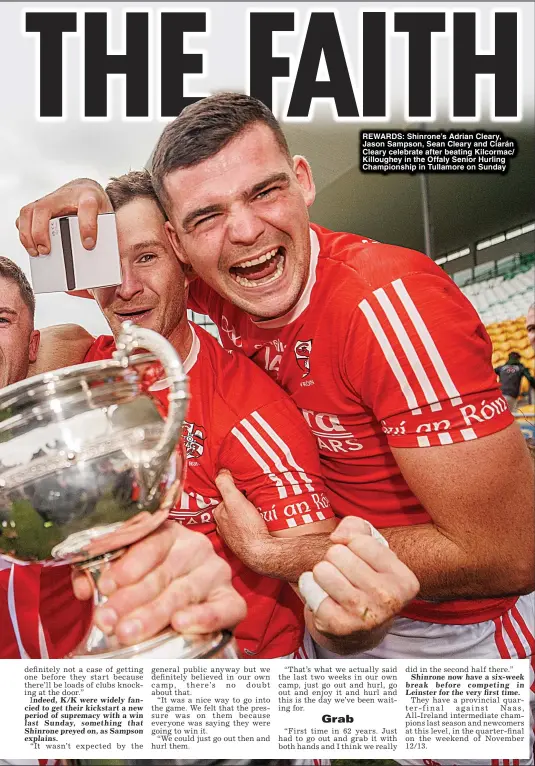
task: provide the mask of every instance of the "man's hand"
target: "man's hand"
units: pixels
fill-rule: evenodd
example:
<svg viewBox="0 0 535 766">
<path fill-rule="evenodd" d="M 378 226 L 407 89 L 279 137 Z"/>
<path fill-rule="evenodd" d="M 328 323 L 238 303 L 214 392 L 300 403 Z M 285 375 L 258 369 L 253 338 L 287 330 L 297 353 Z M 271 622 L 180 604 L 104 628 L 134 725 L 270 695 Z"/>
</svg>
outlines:
<svg viewBox="0 0 535 766">
<path fill-rule="evenodd" d="M 318 606 L 314 601 L 316 587 L 309 594 L 306 582 L 301 589 L 302 594 L 316 611 L 305 607 L 305 619 L 310 632 L 317 643 L 334 652 L 341 654 L 351 654 L 364 651 L 378 644 L 389 629 L 392 619 L 418 594 L 419 586 L 417 578 L 397 557 L 388 547 L 372 536 L 371 528 L 364 520 L 354 517 L 346 517 L 330 536 L 332 544 L 321 561 L 313 569 L 313 579 L 328 595 Z"/>
<path fill-rule="evenodd" d="M 286 580 L 292 583 L 296 583 L 301 573 L 313 567 L 323 556 L 330 544 L 329 534 L 336 527 L 336 520 L 332 518 L 307 524 L 303 524 L 281 531 L 271 533 L 257 509 L 236 487 L 229 470 L 221 470 L 216 479 L 216 484 L 224 500 L 213 511 L 219 534 L 232 551 L 251 569 L 257 573 Z"/>
<path fill-rule="evenodd" d="M 97 216 L 101 213 L 114 212 L 111 203 L 103 188 L 95 181 L 83 178 L 71 181 L 50 194 L 23 207 L 16 222 L 21 242 L 31 257 L 50 253 L 49 223 L 51 219 L 65 215 L 78 215 L 81 239 L 85 249 L 93 249 L 97 239 Z"/>
<path fill-rule="evenodd" d="M 218 532 L 230 548 L 246 563 L 243 557 L 254 558 L 254 549 L 271 544 L 271 535 L 265 522 L 256 508 L 242 493 L 235 485 L 231 473 L 224 468 L 217 476 L 215 482 L 223 500 L 213 511 L 214 518 L 217 524 Z"/>
<path fill-rule="evenodd" d="M 200 634 L 233 627 L 246 616 L 245 602 L 232 586 L 230 566 L 215 553 L 209 539 L 200 533 L 188 530 L 174 521 L 166 521 L 159 528 L 142 540 L 132 545 L 122 557 L 110 565 L 101 576 L 98 585 L 100 592 L 108 598 L 106 604 L 95 611 L 94 622 L 106 634 L 114 633 L 122 644 L 130 645 L 154 636 L 170 624 L 176 631 Z M 85 600 L 92 596 L 92 587 L 87 576 L 77 571 L 73 578 L 73 588 L 78 599 Z"/>
</svg>

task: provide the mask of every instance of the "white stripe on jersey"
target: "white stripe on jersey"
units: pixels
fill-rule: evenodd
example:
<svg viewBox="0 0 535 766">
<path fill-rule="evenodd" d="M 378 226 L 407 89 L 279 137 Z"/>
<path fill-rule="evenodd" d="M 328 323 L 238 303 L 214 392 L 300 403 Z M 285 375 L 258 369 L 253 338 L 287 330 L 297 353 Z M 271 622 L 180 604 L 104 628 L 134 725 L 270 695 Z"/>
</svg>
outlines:
<svg viewBox="0 0 535 766">
<path fill-rule="evenodd" d="M 427 403 L 431 405 L 431 411 L 441 410 L 442 408 L 435 391 L 402 322 L 384 289 L 380 288 L 373 293 L 383 309 L 411 366 L 421 388 L 425 396 Z"/>
<path fill-rule="evenodd" d="M 471 428 L 467 428 L 465 429 L 461 429 L 460 432 L 463 437 L 463 439 L 467 441 L 470 440 L 476 439 L 477 437 L 474 430 Z"/>
<path fill-rule="evenodd" d="M 415 394 L 400 365 L 393 349 L 375 313 L 367 300 L 365 299 L 359 303 L 359 307 L 364 314 L 372 331 L 380 345 L 385 357 L 400 385 L 402 392 L 405 397 L 409 409 L 413 414 L 418 415 L 423 411 L 419 407 Z"/>
<path fill-rule="evenodd" d="M 516 640 L 523 646 L 526 659 L 532 657 L 532 649 L 528 640 L 528 639 L 524 633 L 524 628 L 530 629 L 525 622 L 523 626 L 520 623 L 515 613 L 515 607 L 509 612 L 511 619 L 511 629 L 516 635 Z"/>
<path fill-rule="evenodd" d="M 510 658 L 513 658 L 517 656 L 517 652 L 516 651 L 510 635 L 510 632 L 507 625 L 504 624 L 503 617 L 498 618 L 500 622 L 502 629 L 502 638 L 505 645 Z"/>
<path fill-rule="evenodd" d="M 244 448 L 262 470 L 277 486 L 278 493 L 280 498 L 283 499 L 287 497 L 287 492 L 284 486 L 281 478 L 271 471 L 267 463 L 258 453 L 242 433 L 237 428 L 233 428 L 231 432 L 240 442 Z"/>
<path fill-rule="evenodd" d="M 532 656 L 532 649 L 528 640 L 523 631 L 515 612 L 515 610 L 522 620 L 522 616 L 518 611 L 516 604 L 510 611 L 501 616 L 501 622 L 503 630 L 503 638 L 511 657 L 528 658 Z"/>
<path fill-rule="evenodd" d="M 18 622 L 16 606 L 15 591 L 15 575 L 16 565 L 13 565 L 9 574 L 8 591 L 8 609 L 17 643 L 21 660 L 30 658 L 23 645 Z"/>
<path fill-rule="evenodd" d="M 442 384 L 447 395 L 451 399 L 453 407 L 462 403 L 462 399 L 458 390 L 457 390 L 440 354 L 423 320 L 414 303 L 409 295 L 405 286 L 400 278 L 391 283 L 401 301 L 415 328 L 425 348 Z"/>
<path fill-rule="evenodd" d="M 294 494 L 299 495 L 305 491 L 314 492 L 314 488 L 310 479 L 295 459 L 288 445 L 273 428 L 258 412 L 254 411 L 248 418 L 243 418 L 238 425 L 232 431 L 236 437 L 239 432 L 243 438 L 239 440 L 251 455 L 248 445 L 265 464 L 270 466 L 269 474 L 277 472 L 284 477 L 291 486 Z M 244 428 L 255 443 L 254 448 L 250 443 L 247 438 L 238 428 Z M 294 473 L 290 468 L 296 469 L 298 479 L 295 478 Z M 258 424 L 258 428 L 251 421 L 253 420 Z"/>
<path fill-rule="evenodd" d="M 253 425 L 245 418 L 240 421 L 240 425 L 244 427 L 259 447 L 263 449 L 265 454 L 272 460 L 279 473 L 283 475 L 292 487 L 294 494 L 300 495 L 303 491 L 298 482 L 289 471 L 287 466 L 284 466 L 280 458 Z"/>
<path fill-rule="evenodd" d="M 307 491 L 311 493 L 315 491 L 311 480 L 306 474 L 301 466 L 296 461 L 289 447 L 279 435 L 261 415 L 256 411 L 252 413 L 251 417 L 255 419 L 258 424 L 262 426 L 264 430 L 272 439 L 283 452 L 289 464 L 298 471 L 300 477 L 305 483 Z"/>
<path fill-rule="evenodd" d="M 47 648 L 46 640 L 42 624 L 40 617 L 38 619 L 38 635 L 39 641 L 40 657 L 44 659 L 49 659 L 48 646 Z"/>
</svg>

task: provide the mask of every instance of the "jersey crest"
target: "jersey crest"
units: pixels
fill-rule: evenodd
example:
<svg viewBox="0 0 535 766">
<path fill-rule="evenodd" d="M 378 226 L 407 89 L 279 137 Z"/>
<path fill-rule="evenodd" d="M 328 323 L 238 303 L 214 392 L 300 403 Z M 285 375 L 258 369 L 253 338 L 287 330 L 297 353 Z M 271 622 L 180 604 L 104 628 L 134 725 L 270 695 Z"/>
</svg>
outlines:
<svg viewBox="0 0 535 766">
<path fill-rule="evenodd" d="M 186 452 L 187 459 L 195 458 L 198 459 L 203 455 L 206 436 L 204 428 L 193 423 L 185 421 L 183 425 L 182 434 Z"/>
<path fill-rule="evenodd" d="M 294 350 L 297 363 L 300 368 L 303 372 L 303 377 L 307 377 L 310 372 L 310 357 L 312 346 L 312 339 L 304 341 L 299 340 L 295 343 Z"/>
</svg>

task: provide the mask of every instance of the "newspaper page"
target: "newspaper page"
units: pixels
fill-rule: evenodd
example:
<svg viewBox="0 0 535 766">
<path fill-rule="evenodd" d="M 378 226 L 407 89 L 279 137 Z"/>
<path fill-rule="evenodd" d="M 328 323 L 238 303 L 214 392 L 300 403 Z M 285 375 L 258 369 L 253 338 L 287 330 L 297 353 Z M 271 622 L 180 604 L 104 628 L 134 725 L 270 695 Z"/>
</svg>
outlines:
<svg viewBox="0 0 535 766">
<path fill-rule="evenodd" d="M 258 413 L 233 425 L 236 444 L 269 484 L 274 500 L 256 503 L 269 534 L 327 521 L 330 506 L 336 516 L 359 515 L 383 530 L 391 549 L 404 556 L 386 530 L 430 525 L 460 534 L 474 556 L 500 548 L 512 571 L 530 570 L 528 523 L 512 544 L 512 530 L 529 504 L 530 465 L 504 460 L 490 476 L 488 450 L 452 474 L 448 462 L 457 442 L 489 444 L 514 420 L 535 456 L 535 213 L 533 208 L 534 108 L 533 3 L 241 3 L 10 2 L 1 4 L 0 251 L 38 285 L 27 253 L 38 245 L 24 237 L 52 218 L 75 214 L 70 201 L 32 206 L 72 179 L 90 179 L 102 185 L 132 170 L 151 169 L 162 130 L 188 106 L 221 91 L 251 95 L 271 109 L 285 136 L 305 186 L 312 224 L 309 258 L 325 255 L 331 231 L 358 235 L 359 246 L 385 243 L 427 255 L 452 280 L 477 312 L 479 324 L 470 323 L 461 300 L 436 339 L 425 314 L 436 293 L 419 286 L 421 305 L 401 278 L 389 276 L 386 259 L 373 261 L 378 282 L 353 298 L 371 341 L 331 318 L 332 343 L 316 356 L 320 341 L 306 323 L 294 336 L 282 330 L 304 311 L 321 313 L 335 301 L 316 293 L 316 274 L 311 271 L 294 304 L 257 315 L 243 296 L 265 267 L 268 280 L 283 275 L 295 221 L 251 212 L 252 181 L 238 193 L 230 175 L 226 235 L 243 257 L 231 280 L 246 306 L 247 327 L 234 311 L 218 311 L 191 282 L 188 318 L 235 355 L 246 354 L 292 396 L 316 442 L 327 489 L 307 496 L 309 479 L 293 454 L 292 424 L 283 413 L 271 426 Z M 228 560 L 249 614 L 231 642 L 219 649 L 130 653 L 90 651 L 92 606 L 75 598 L 68 566 L 50 567 L 50 533 L 79 512 L 78 534 L 90 497 L 105 498 L 118 460 L 107 455 L 94 476 L 70 484 L 62 467 L 75 459 L 80 439 L 99 439 L 99 424 L 84 420 L 71 441 L 62 443 L 66 401 L 50 387 L 38 409 L 30 399 L 1 399 L 0 434 L 0 763 L 331 763 L 518 766 L 533 764 L 535 609 L 529 578 L 511 575 L 511 585 L 489 585 L 493 567 L 477 569 L 463 553 L 463 578 L 449 567 L 431 595 L 425 590 L 395 618 L 377 645 L 337 654 L 331 635 L 314 643 L 305 627 L 302 604 L 276 576 L 287 564 L 231 554 L 249 527 L 213 520 L 222 498 L 213 478 L 198 479 L 228 423 L 224 413 L 198 423 L 190 413 L 177 434 L 194 484 L 185 484 L 169 518 L 210 540 L 217 554 Z M 11 306 L 13 275 L 0 260 L 0 363 L 3 387 L 43 371 L 112 357 L 115 328 L 126 318 L 173 338 L 171 319 L 186 307 L 169 274 L 154 281 L 140 268 L 184 246 L 168 232 L 158 245 L 137 212 L 123 229 L 150 243 L 126 259 L 127 240 L 118 228 L 123 282 L 116 288 L 96 279 L 96 260 L 84 273 L 100 296 L 65 294 L 78 286 L 77 255 L 64 247 L 56 275 L 66 286 L 36 295 L 35 327 L 42 335 L 25 331 Z M 219 380 L 190 394 L 208 409 L 221 379 L 228 385 L 227 410 L 263 389 L 250 378 L 239 384 L 219 361 Z M 490 356 L 501 389 L 473 389 L 467 336 L 474 337 L 473 369 Z M 441 468 L 422 468 L 411 486 L 401 452 L 425 454 L 428 447 L 445 454 Z M 468 493 L 451 491 L 464 481 L 476 488 L 485 519 L 477 528 L 459 514 Z M 345 354 L 332 363 L 338 333 L 364 360 L 348 372 Z M 208 222 L 195 244 L 209 259 L 219 246 Z M 280 233 L 281 248 L 243 261 L 274 230 Z M 204 220 L 222 214 L 219 199 L 204 198 L 196 212 Z M 412 543 L 419 566 L 425 550 L 431 572 L 437 565 L 432 544 Z M 47 507 L 33 510 L 37 478 L 46 485 Z M 233 167 L 256 167 L 260 154 L 252 146 Z M 101 505 L 100 523 L 116 523 L 116 506 Z M 250 478 L 253 472 L 237 459 L 228 469 Z M 56 461 L 44 474 L 31 462 L 36 457 Z M 8 492 L 15 465 L 23 495 Z M 447 515 L 438 514 L 438 494 L 448 492 Z M 267 320 L 259 341 L 250 316 Z M 193 200 L 202 184 L 195 175 L 187 192 Z M 245 480 L 241 489 L 248 498 L 257 489 Z M 156 378 L 148 380 L 155 392 L 167 388 Z M 229 615 L 216 629 L 235 629 Z M 124 472 L 112 491 L 124 493 Z M 342 604 L 349 625 L 356 610 Z M 207 171 L 203 183 L 228 170 Z M 368 375 L 360 389 L 351 374 Z M 297 384 L 285 383 L 290 365 Z M 359 401 L 358 418 L 346 402 Z M 341 380 L 347 394 L 332 394 Z M 48 366 L 38 366 L 45 348 Z"/>
<path fill-rule="evenodd" d="M 4 677 L 15 692 L 1 711 L 6 728 L 2 747 L 7 756 L 30 759 L 45 753 L 50 758 L 149 759 L 189 757 L 256 758 L 260 751 L 264 758 L 381 758 L 424 759 L 433 751 L 448 759 L 525 758 L 530 723 L 527 715 L 529 683 L 525 662 L 519 660 L 503 663 L 442 662 L 436 665 L 398 661 L 392 663 L 309 661 L 175 661 L 164 664 L 143 660 L 133 664 L 39 663 L 5 662 Z"/>
</svg>

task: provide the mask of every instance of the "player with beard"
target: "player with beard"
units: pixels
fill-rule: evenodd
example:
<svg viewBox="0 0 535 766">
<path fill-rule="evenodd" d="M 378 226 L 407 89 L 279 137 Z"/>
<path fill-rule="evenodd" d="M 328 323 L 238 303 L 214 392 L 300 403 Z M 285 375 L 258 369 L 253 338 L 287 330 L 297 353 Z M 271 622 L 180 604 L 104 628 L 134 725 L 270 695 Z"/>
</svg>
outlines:
<svg viewBox="0 0 535 766">
<path fill-rule="evenodd" d="M 231 584 L 230 568 L 208 543 L 208 536 L 218 545 L 215 534 L 201 535 L 171 521 L 147 539 L 136 544 L 100 578 L 100 588 L 108 595 L 107 614 L 99 614 L 96 621 L 105 632 L 115 631 L 126 644 L 157 634 L 169 621 L 178 630 L 199 633 L 233 627 L 245 614 L 245 603 Z M 80 642 L 90 626 L 91 608 L 74 597 L 70 567 L 43 568 L 39 565 L 15 565 L 0 556 L 0 658 L 56 658 L 64 656 Z M 36 360 L 40 335 L 34 328 L 35 298 L 27 279 L 16 264 L 0 256 L 0 380 L 3 388 L 24 378 Z M 163 229 L 163 218 L 146 174 L 131 174 L 122 180 L 126 189 L 116 189 L 117 195 L 132 192 L 129 202 L 134 199 L 142 203 L 129 208 L 129 217 L 120 217 L 126 238 L 131 228 L 153 235 L 150 254 L 138 235 L 136 255 L 141 267 L 160 257 L 176 270 L 175 277 L 183 280 L 181 267 L 171 253 Z M 376 615 L 366 623 L 372 629 L 382 606 L 372 587 L 368 600 L 365 587 L 356 589 L 337 567 L 339 579 L 329 590 L 330 596 L 317 611 L 316 620 L 323 629 L 351 633 L 357 618 L 359 643 L 378 640 L 383 630 L 361 630 L 366 621 L 347 611 L 347 603 L 367 604 Z M 365 537 L 370 560 L 379 568 L 372 585 L 385 593 L 385 625 L 393 603 L 400 597 L 399 607 L 417 591 L 417 580 L 390 552 L 370 537 L 370 531 L 354 519 L 341 533 L 356 544 Z M 258 606 L 265 610 L 271 593 L 261 582 L 269 580 L 235 567 L 234 583 L 242 576 L 241 590 L 258 588 L 258 604 L 250 599 L 250 613 L 266 627 Z M 284 760 L 252 761 L 244 759 L 238 763 L 277 766 L 304 764 L 327 764 L 329 760 L 289 761 Z M 0 764 L 54 766 L 60 763 L 52 759 L 0 760 Z M 101 359 L 101 352 L 110 346 L 110 338 L 97 339 L 87 356 Z M 227 766 L 228 761 L 173 760 L 184 766 Z M 86 579 L 79 575 L 74 584 L 78 597 L 85 600 L 91 595 Z M 200 377 L 203 386 L 214 385 L 205 359 Z M 270 618 L 279 629 L 281 616 L 277 611 L 285 599 L 271 606 Z M 123 260 L 124 279 L 121 288 L 126 296 L 132 271 Z M 222 415 L 209 391 L 204 390 L 216 416 Z M 350 569 L 360 562 L 347 546 Z M 210 524 L 202 518 L 195 528 L 206 532 Z M 158 308 L 156 300 L 140 307 L 150 312 Z M 84 346 L 83 336 L 74 340 L 78 354 Z M 297 640 L 290 620 L 288 629 L 291 644 Z M 295 415 L 291 408 L 284 414 L 290 425 Z M 254 387 L 255 367 L 246 382 Z M 232 364 L 221 372 L 237 373 Z M 188 505 L 201 499 L 189 494 Z M 99 293 L 101 301 L 108 306 L 106 295 Z M 117 618 L 109 620 L 111 610 L 117 613 Z M 132 255 L 123 237 L 122 246 Z M 74 339 L 71 328 L 67 328 L 68 337 Z M 229 356 L 218 346 L 220 356 Z M 206 449 L 216 448 L 207 440 Z M 280 392 L 275 388 L 275 396 L 280 401 Z M 142 764 L 166 761 L 138 761 Z M 131 630 L 137 622 L 141 630 Z M 174 312 L 170 306 L 165 318 Z M 154 226 L 143 226 L 150 219 Z"/>
<path fill-rule="evenodd" d="M 245 603 L 232 587 L 229 567 L 217 556 L 205 538 L 170 522 L 166 522 L 163 526 L 144 540 L 131 546 L 128 552 L 104 573 L 99 587 L 110 597 L 104 609 L 118 612 L 114 631 L 125 645 L 155 635 L 171 622 L 177 630 L 188 617 L 192 632 L 207 632 L 233 626 L 245 613 Z M 35 658 L 62 657 L 82 640 L 89 626 L 92 611 L 85 602 L 74 598 L 70 567 L 43 568 L 39 565 L 17 565 L 0 556 L 0 658 Z M 0 380 L 2 387 L 23 380 L 36 357 L 39 344 L 39 332 L 34 329 L 35 298 L 27 279 L 18 266 L 7 258 L 0 257 Z M 86 600 L 91 596 L 91 589 L 84 575 L 78 575 L 73 584 L 78 598 Z M 94 621 L 109 633 L 103 611 L 96 611 Z M 136 637 L 130 629 L 132 622 L 143 626 Z M 159 583 L 154 583 L 154 572 L 159 575 Z M 183 597 L 189 593 L 197 598 Z"/>
<path fill-rule="evenodd" d="M 111 181 L 107 189 L 116 217 L 123 282 L 118 286 L 91 290 L 115 336 L 126 319 L 162 333 L 182 356 L 192 395 L 183 436 L 189 463 L 181 503 L 170 517 L 209 536 L 216 551 L 231 564 L 234 585 L 247 602 L 248 614 L 235 633 L 242 655 L 266 658 L 291 655 L 300 648 L 303 631 L 303 605 L 285 580 L 295 584 L 302 572 L 314 568 L 332 542 L 329 536 L 335 526 L 332 509 L 324 492 L 316 448 L 303 419 L 287 395 L 242 355 L 226 351 L 209 334 L 187 322 L 185 280 L 182 265 L 175 256 L 165 232 L 165 219 L 147 173 L 133 172 Z M 326 561 L 321 563 L 341 578 L 327 587 L 330 594 L 339 592 L 340 604 L 328 598 L 309 619 L 311 632 L 327 646 L 342 652 L 378 642 L 392 616 L 417 592 L 417 581 L 392 553 L 371 538 L 367 524 L 354 520 L 357 526 L 347 527 L 354 547 L 363 546 L 364 579 L 362 593 L 350 567 L 354 553 L 336 567 Z M 259 567 L 255 561 L 253 536 L 248 567 L 225 545 L 217 533 L 214 512 L 221 500 L 218 473 L 230 469 L 237 486 L 247 495 L 263 528 L 265 520 L 271 544 L 271 556 Z M 116 347 L 112 335 L 99 337 L 91 344 L 84 361 L 110 357 Z M 371 593 L 378 584 L 384 592 L 376 599 Z M 166 405 L 165 384 L 161 384 L 160 399 Z M 346 612 L 359 599 L 359 610 Z M 235 519 L 245 532 L 244 521 Z M 373 567 L 379 568 L 373 583 Z"/>
<path fill-rule="evenodd" d="M 331 232 L 309 222 L 308 209 L 315 197 L 311 170 L 304 157 L 291 157 L 282 131 L 270 111 L 252 97 L 224 93 L 193 104 L 164 129 L 153 158 L 153 182 L 169 218 L 167 229 L 177 255 L 201 277 L 190 285 L 190 308 L 210 315 L 219 326 L 224 346 L 239 349 L 275 378 L 299 406 L 318 442 L 324 478 L 337 515 L 362 515 L 380 529 L 392 547 L 419 577 L 422 597 L 411 603 L 379 646 L 360 657 L 525 657 L 533 655 L 533 595 L 534 577 L 533 469 L 523 440 L 499 392 L 490 362 L 490 342 L 473 308 L 442 269 L 421 254 L 351 234 Z M 21 210 L 20 239 L 32 255 L 48 251 L 48 220 L 65 206 L 79 212 L 82 236 L 94 242 L 96 213 L 108 204 L 100 186 L 81 180 Z M 245 518 L 247 503 L 228 483 L 225 494 L 226 541 L 247 562 L 247 553 L 234 517 Z M 266 533 L 255 526 L 258 541 L 267 541 Z M 260 543 L 254 547 L 257 560 L 263 555 Z"/>
<path fill-rule="evenodd" d="M 116 607 L 122 616 L 118 628 L 126 643 L 131 643 L 133 634 L 128 631 L 127 619 L 141 618 L 146 627 L 153 623 L 146 637 L 157 632 L 166 610 L 162 598 L 155 604 L 158 594 L 172 602 L 167 609 L 177 628 L 186 628 L 193 632 L 204 632 L 233 627 L 245 613 L 244 601 L 231 586 L 230 569 L 213 550 L 205 537 L 170 522 L 166 531 L 162 530 L 150 540 L 132 546 L 130 555 L 107 572 L 109 607 Z M 43 568 L 38 565 L 15 565 L 0 556 L 0 658 L 54 658 L 62 656 L 81 640 L 88 628 L 91 611 L 85 604 L 74 597 L 70 567 Z M 35 298 L 26 277 L 16 264 L 0 256 L 0 388 L 24 379 L 36 361 L 40 335 L 34 328 Z M 173 570 L 166 559 L 167 550 L 175 563 L 174 568 L 180 590 L 174 593 L 154 593 L 154 583 L 143 582 L 143 574 L 150 569 L 159 573 L 165 583 L 173 578 Z M 0 757 L 0 764 L 32 766 L 58 766 L 60 762 L 54 759 L 5 760 Z M 253 762 L 243 759 L 238 763 L 271 766 L 329 763 L 325 760 L 297 761 L 270 760 Z M 73 327 L 66 327 L 66 336 L 83 355 L 88 339 L 76 333 Z M 174 760 L 184 766 L 228 766 L 229 760 Z M 75 590 L 84 600 L 90 594 L 83 576 L 75 581 Z M 128 589 L 127 600 L 121 587 L 113 592 L 113 580 Z M 66 351 L 59 349 L 57 358 L 67 362 Z M 140 570 L 139 561 L 145 558 L 147 563 Z M 192 604 L 184 596 L 189 593 L 193 598 Z M 142 764 L 166 761 L 138 761 Z M 133 612 L 140 605 L 141 611 Z"/>
</svg>

